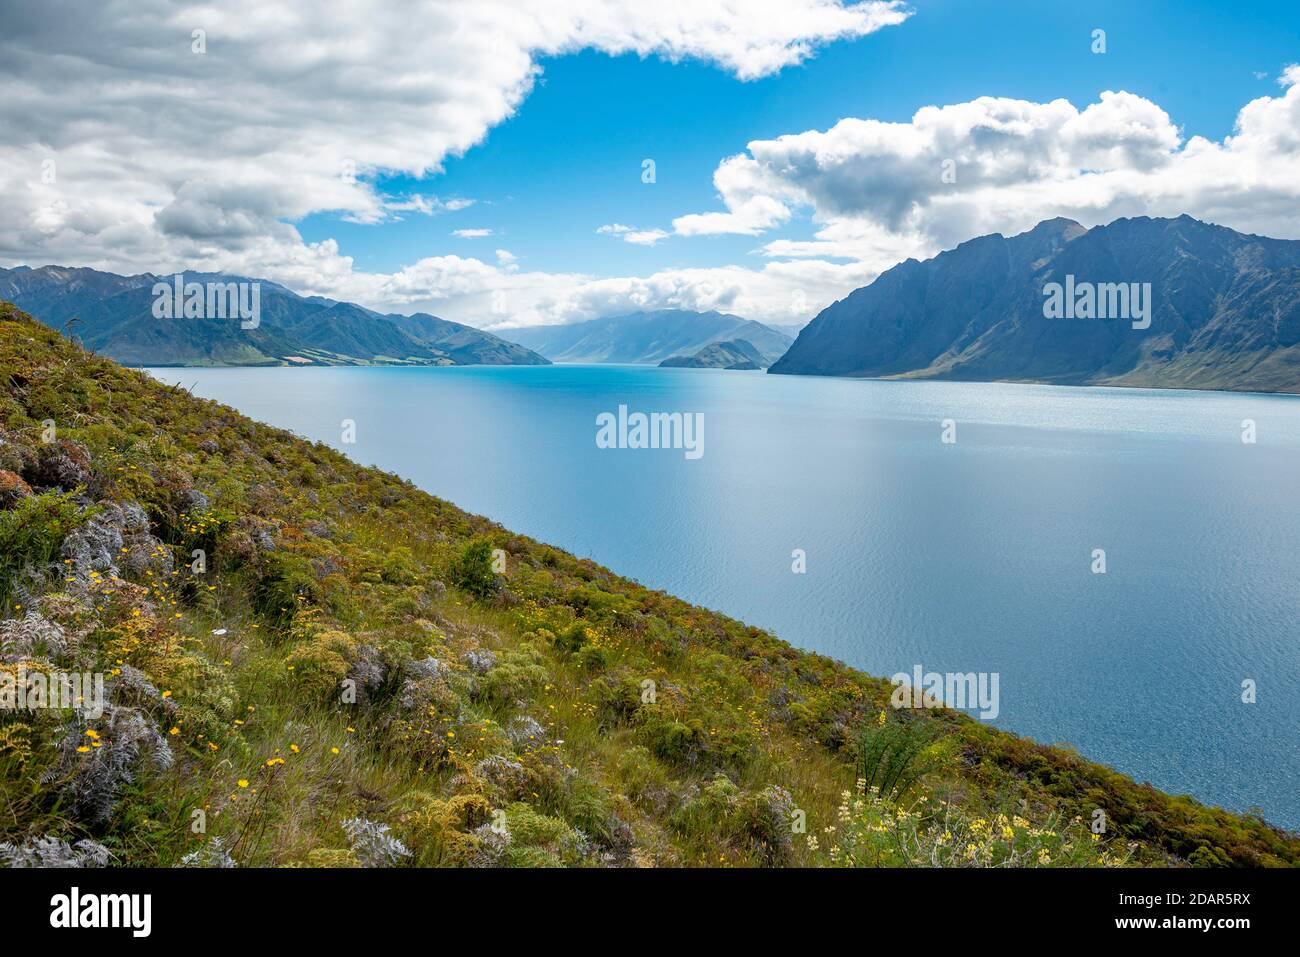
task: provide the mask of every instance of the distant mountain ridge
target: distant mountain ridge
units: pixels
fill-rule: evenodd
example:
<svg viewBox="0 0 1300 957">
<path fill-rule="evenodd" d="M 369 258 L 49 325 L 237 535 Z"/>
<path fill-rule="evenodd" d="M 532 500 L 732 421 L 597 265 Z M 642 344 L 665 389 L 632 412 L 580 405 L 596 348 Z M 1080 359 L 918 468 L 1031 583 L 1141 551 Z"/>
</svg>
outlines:
<svg viewBox="0 0 1300 957">
<path fill-rule="evenodd" d="M 401 365 L 550 364 L 540 354 L 481 330 L 421 313 L 410 316 L 382 314 L 354 304 L 317 297 L 303 297 L 278 284 L 258 279 L 260 314 L 256 328 L 242 328 L 237 318 L 157 318 L 154 314 L 154 285 L 174 282 L 174 275 L 123 276 L 81 267 L 42 266 L 0 269 L 0 298 L 12 301 L 47 325 L 62 329 L 99 353 L 126 365 L 191 366 L 312 364 L 333 365 Z M 243 283 L 255 281 L 231 275 L 182 272 L 183 283 Z"/>
<path fill-rule="evenodd" d="M 622 363 L 657 364 L 670 357 L 693 354 L 714 342 L 741 339 L 748 341 L 762 354 L 775 357 L 784 353 L 793 340 L 788 336 L 758 322 L 715 311 L 660 310 L 646 311 L 570 324 L 519 328 L 504 330 L 515 340 L 556 362 Z"/>
<path fill-rule="evenodd" d="M 710 343 L 692 356 L 673 356 L 659 363 L 660 367 L 673 368 L 716 368 L 728 370 L 757 370 L 767 367 L 771 360 L 763 355 L 747 340 L 740 339 Z"/>
<path fill-rule="evenodd" d="M 1009 238 L 996 234 L 974 239 L 924 262 L 909 259 L 822 311 L 801 333 L 770 373 L 913 378 L 1279 392 L 1300 392 L 1300 242 L 1244 234 L 1183 215 L 1175 219 L 1131 218 L 1088 229 L 1067 219 L 1047 220 L 1028 232 Z M 1046 318 L 1045 291 L 1054 282 L 1072 290 L 1078 284 L 1150 283 L 1150 326 L 1115 318 Z"/>
</svg>

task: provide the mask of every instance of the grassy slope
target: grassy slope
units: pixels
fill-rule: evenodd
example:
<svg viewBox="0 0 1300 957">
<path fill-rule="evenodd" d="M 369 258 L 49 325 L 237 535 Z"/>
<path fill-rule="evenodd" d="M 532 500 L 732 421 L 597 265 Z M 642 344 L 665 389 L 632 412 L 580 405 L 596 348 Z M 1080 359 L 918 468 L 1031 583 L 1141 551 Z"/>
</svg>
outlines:
<svg viewBox="0 0 1300 957">
<path fill-rule="evenodd" d="M 169 865 L 217 837 L 240 864 L 351 864 L 377 854 L 345 834 L 340 822 L 357 817 L 389 825 L 416 864 L 677 864 L 1140 863 L 1296 864 L 1300 841 L 1261 822 L 1159 792 L 1061 749 L 1044 747 L 946 711 L 890 710 L 889 684 L 628 580 L 455 508 L 399 479 L 88 354 L 5 303 L 0 306 L 0 468 L 27 477 L 38 495 L 7 494 L 0 474 L 0 575 L 52 559 L 59 571 L 39 586 L 0 591 L 0 618 L 40 613 L 81 639 L 52 659 L 59 668 L 137 669 L 149 682 L 133 695 L 117 689 L 171 745 L 175 763 L 163 771 L 135 759 L 132 779 L 97 779 L 76 763 L 131 757 L 122 725 L 62 713 L 0 712 L 0 840 L 93 837 L 128 865 Z M 122 547 L 121 575 L 59 560 L 63 531 L 85 521 L 92 502 L 139 502 L 150 515 L 150 535 Z M 919 753 L 908 769 L 926 773 L 896 796 L 855 795 L 854 741 L 898 743 Z M 83 448 L 90 464 L 71 499 L 47 490 L 53 461 L 77 460 Z M 476 540 L 506 551 L 506 571 L 498 582 L 465 552 Z M 96 749 L 68 753 L 53 745 L 89 732 Z M 338 682 L 351 676 L 362 686 L 357 704 L 341 703 Z M 1094 838 L 1085 826 L 1100 807 L 1110 823 L 1105 838 Z M 189 574 L 190 554 L 201 546 L 210 557 L 204 577 Z M 80 798 L 97 787 L 108 793 L 98 816 Z M 59 442 L 42 444 L 42 421 L 56 422 Z M 0 667 L 16 668 L 13 647 L 0 649 Z M 206 834 L 194 833 L 195 810 L 206 814 Z M 807 833 L 791 827 L 805 813 Z"/>
</svg>

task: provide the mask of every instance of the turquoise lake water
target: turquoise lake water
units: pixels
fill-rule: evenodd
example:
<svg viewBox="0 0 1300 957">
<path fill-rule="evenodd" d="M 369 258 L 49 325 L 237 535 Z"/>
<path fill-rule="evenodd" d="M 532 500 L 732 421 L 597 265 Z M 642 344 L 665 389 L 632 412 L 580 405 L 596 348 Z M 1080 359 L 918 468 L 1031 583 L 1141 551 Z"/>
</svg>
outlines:
<svg viewBox="0 0 1300 957">
<path fill-rule="evenodd" d="M 884 382 L 641 367 L 569 365 L 552 367 L 159 369 L 152 374 L 400 475 L 467 510 L 600 563 L 641 582 L 770 630 L 794 644 L 877 674 L 924 671 L 998 673 L 1000 701 L 996 725 L 1048 743 L 1062 743 L 1163 789 L 1238 810 L 1259 807 L 1274 824 L 1300 825 L 1300 397 L 990 384 Z M 703 455 L 689 459 L 681 449 L 598 449 L 597 415 L 628 411 L 702 413 Z M 806 574 L 791 572 L 793 550 L 806 553 Z M 341 442 L 344 419 L 356 422 L 356 443 Z M 1093 574 L 1094 549 L 1105 549 L 1106 574 Z M 1257 702 L 1241 702 L 1243 680 L 1257 685 Z M 956 443 L 941 442 L 942 422 L 955 422 Z M 1256 443 L 1241 441 L 1245 419 L 1255 422 Z"/>
</svg>

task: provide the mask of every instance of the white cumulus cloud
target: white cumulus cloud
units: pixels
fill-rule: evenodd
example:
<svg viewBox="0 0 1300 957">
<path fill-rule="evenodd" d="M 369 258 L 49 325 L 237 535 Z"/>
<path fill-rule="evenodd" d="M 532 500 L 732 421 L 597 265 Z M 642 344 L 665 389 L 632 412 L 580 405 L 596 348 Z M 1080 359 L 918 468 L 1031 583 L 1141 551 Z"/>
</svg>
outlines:
<svg viewBox="0 0 1300 957">
<path fill-rule="evenodd" d="M 597 228 L 596 233 L 616 236 L 625 242 L 636 245 L 653 246 L 670 235 L 667 231 L 655 228 L 649 229 L 639 229 L 619 223 L 603 225 Z"/>
<path fill-rule="evenodd" d="M 331 243 L 306 244 L 291 223 L 313 213 L 333 213 L 352 222 L 377 223 L 405 212 L 455 211 L 470 201 L 383 195 L 374 184 L 384 174 L 431 177 L 517 110 L 537 80 L 539 58 L 585 49 L 708 61 L 747 81 L 809 58 L 820 45 L 867 34 L 907 19 L 908 10 L 888 0 L 494 0 L 225 0 L 221 5 L 164 0 L 45 0 L 0 7 L 0 262 L 83 264 L 126 271 L 201 267 L 256 273 L 294 285 L 347 276 L 353 264 Z"/>
<path fill-rule="evenodd" d="M 824 131 L 807 131 L 749 143 L 745 153 L 722 160 L 713 176 L 724 210 L 677 217 L 675 231 L 689 235 L 725 233 L 757 235 L 785 222 L 800 209 L 808 209 L 819 228 L 815 241 L 772 240 L 763 249 L 769 255 L 900 259 L 933 252 L 980 234 L 1020 232 L 1047 218 L 1066 215 L 1090 226 L 1124 216 L 1189 214 L 1238 229 L 1300 239 L 1300 67 L 1291 66 L 1281 75 L 1282 95 L 1258 98 L 1241 109 L 1233 133 L 1219 143 L 1196 135 L 1186 139 L 1168 114 L 1154 102 L 1131 93 L 1106 91 L 1081 110 L 1063 98 L 1045 103 L 987 97 L 953 105 L 924 107 L 905 123 L 849 118 Z"/>
</svg>

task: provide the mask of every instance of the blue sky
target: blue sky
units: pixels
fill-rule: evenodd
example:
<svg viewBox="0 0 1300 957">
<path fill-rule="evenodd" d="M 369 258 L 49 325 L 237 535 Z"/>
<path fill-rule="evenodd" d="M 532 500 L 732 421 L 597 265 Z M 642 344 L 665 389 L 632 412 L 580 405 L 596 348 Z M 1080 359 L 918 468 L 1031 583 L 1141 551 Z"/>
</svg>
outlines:
<svg viewBox="0 0 1300 957">
<path fill-rule="evenodd" d="M 476 199 L 466 210 L 375 225 L 349 223 L 330 213 L 315 214 L 297 224 L 309 243 L 332 237 L 365 270 L 391 272 L 425 257 L 449 254 L 491 258 L 494 248 L 508 248 L 528 270 L 575 271 L 609 276 L 752 261 L 760 240 L 746 236 L 671 237 L 653 247 L 635 246 L 594 232 L 606 222 L 669 230 L 673 216 L 719 207 L 711 177 L 721 158 L 743 151 L 747 142 L 810 129 L 826 129 L 845 116 L 906 122 L 919 107 L 963 102 L 987 95 L 1046 102 L 1062 96 L 1082 108 L 1106 89 L 1134 92 L 1162 106 L 1185 133 L 1220 139 L 1230 133 L 1238 110 L 1255 96 L 1276 95 L 1279 71 L 1300 57 L 1300 5 L 1292 3 L 1098 2 L 1083 4 L 973 0 L 918 0 L 907 23 L 859 39 L 831 44 L 806 63 L 745 83 L 712 64 L 588 51 L 540 60 L 542 76 L 519 110 L 463 156 L 447 159 L 444 173 L 423 178 L 387 177 L 379 181 L 384 190 Z M 785 238 L 808 239 L 814 230 L 805 216 L 781 231 Z M 648 156 L 656 161 L 657 182 L 641 183 L 641 161 Z M 1106 30 L 1105 55 L 1090 52 L 1094 27 Z M 491 228 L 491 238 L 457 238 L 453 229 Z"/>
<path fill-rule="evenodd" d="M 925 258 L 979 234 L 1020 232 L 1054 215 L 1092 226 L 1126 216 L 1193 216 L 1244 231 L 1300 240 L 1300 5 L 1293 2 L 973 0 L 424 0 L 412 5 L 363 0 L 324 10 L 313 0 L 279 0 L 272 17 L 260 0 L 228 0 L 220 12 L 181 0 L 156 0 L 138 18 L 120 18 L 109 5 L 45 0 L 60 12 L 58 31 L 20 5 L 0 9 L 0 265 L 78 264 L 120 272 L 218 271 L 272 280 L 294 289 L 392 312 L 424 311 L 487 328 L 569 322 L 654 308 L 718 309 L 776 324 L 799 324 L 907 257 Z M 194 54 L 189 25 L 202 20 L 208 32 L 205 52 Z M 655 160 L 656 182 L 642 183 L 642 160 Z M 1095 29 L 1105 30 L 1106 53 L 1092 52 Z M 459 230 L 491 230 L 479 239 L 452 235 Z"/>
</svg>

